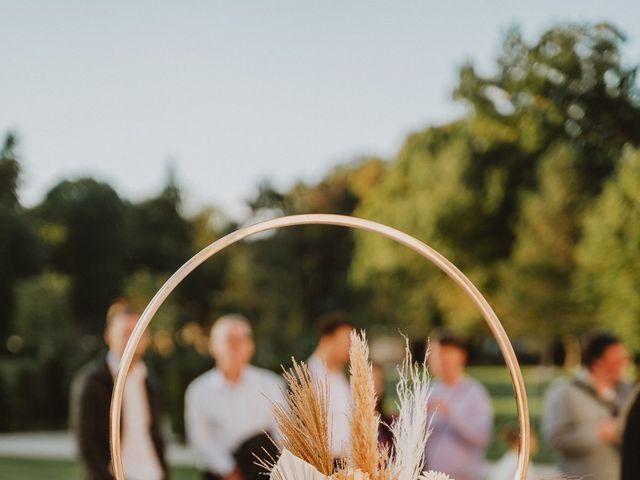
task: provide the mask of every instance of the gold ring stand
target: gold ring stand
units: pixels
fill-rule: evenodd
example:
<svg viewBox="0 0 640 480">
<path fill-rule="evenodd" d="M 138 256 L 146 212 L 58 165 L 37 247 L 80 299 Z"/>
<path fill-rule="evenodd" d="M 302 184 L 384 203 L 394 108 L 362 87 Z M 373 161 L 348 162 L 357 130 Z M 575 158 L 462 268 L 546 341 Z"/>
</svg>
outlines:
<svg viewBox="0 0 640 480">
<path fill-rule="evenodd" d="M 137 347 L 148 325 L 159 308 L 168 296 L 197 266 L 227 247 L 247 237 L 270 230 L 285 227 L 314 224 L 341 226 L 377 233 L 406 246 L 418 253 L 439 268 L 464 290 L 478 307 L 498 344 L 509 371 L 515 395 L 520 431 L 518 465 L 515 480 L 525 480 L 529 464 L 530 448 L 530 423 L 527 397 L 523 377 L 514 350 L 506 333 L 498 318 L 482 294 L 462 272 L 443 256 L 429 246 L 409 235 L 379 223 L 354 217 L 329 214 L 308 214 L 282 217 L 266 221 L 242 228 L 223 237 L 206 247 L 189 260 L 167 280 L 150 302 L 139 319 L 124 352 L 116 378 L 112 398 L 110 416 L 110 433 L 112 464 L 116 480 L 126 480 L 123 468 L 121 454 L 121 437 L 120 433 L 123 395 L 127 376 Z"/>
</svg>

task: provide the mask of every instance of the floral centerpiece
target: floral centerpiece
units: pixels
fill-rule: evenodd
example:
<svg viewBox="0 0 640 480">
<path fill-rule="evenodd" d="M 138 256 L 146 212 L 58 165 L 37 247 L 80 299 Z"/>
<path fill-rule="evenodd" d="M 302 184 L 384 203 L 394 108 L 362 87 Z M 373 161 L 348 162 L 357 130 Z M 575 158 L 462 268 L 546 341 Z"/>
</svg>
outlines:
<svg viewBox="0 0 640 480">
<path fill-rule="evenodd" d="M 413 362 L 407 345 L 404 361 L 399 369 L 400 377 L 397 387 L 399 415 L 390 427 L 393 435 L 393 448 L 382 447 L 378 442 L 378 431 L 381 420 L 376 408 L 376 397 L 367 341 L 364 333 L 352 333 L 350 355 L 352 406 L 350 418 L 351 435 L 345 459 L 335 463 L 331 455 L 328 410 L 328 390 L 326 382 L 314 381 L 306 364 L 294 362 L 292 368 L 284 373 L 289 389 L 283 404 L 274 404 L 274 411 L 282 434 L 279 446 L 281 453 L 278 459 L 262 459 L 261 463 L 270 473 L 270 480 L 451 480 L 445 473 L 424 471 L 424 447 L 430 432 L 427 405 L 429 394 L 429 379 L 425 363 L 419 364 Z"/>
</svg>

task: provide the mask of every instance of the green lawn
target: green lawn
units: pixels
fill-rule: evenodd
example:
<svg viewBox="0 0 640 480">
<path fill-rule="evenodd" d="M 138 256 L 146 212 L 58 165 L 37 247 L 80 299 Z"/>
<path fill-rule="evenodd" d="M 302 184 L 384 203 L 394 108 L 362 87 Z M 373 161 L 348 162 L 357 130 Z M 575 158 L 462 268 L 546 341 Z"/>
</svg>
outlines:
<svg viewBox="0 0 640 480">
<path fill-rule="evenodd" d="M 506 367 L 495 367 L 469 367 L 468 373 L 486 386 L 491 396 L 494 410 L 494 430 L 493 437 L 488 450 L 488 458 L 493 459 L 500 458 L 506 447 L 500 437 L 500 429 L 506 425 L 517 425 L 517 410 L 510 379 Z M 535 367 L 524 367 L 522 370 L 525 381 L 529 403 L 532 431 L 540 440 L 540 414 L 543 394 L 551 380 L 556 376 L 557 372 Z M 533 460 L 544 463 L 551 463 L 553 458 L 551 450 L 543 443 L 539 441 L 540 449 Z"/>
<path fill-rule="evenodd" d="M 75 462 L 67 461 L 35 460 L 4 458 L 0 458 L 0 480 L 82 480 L 79 466 Z M 183 468 L 175 468 L 171 470 L 170 480 L 199 480 L 199 475 L 195 470 Z"/>
</svg>

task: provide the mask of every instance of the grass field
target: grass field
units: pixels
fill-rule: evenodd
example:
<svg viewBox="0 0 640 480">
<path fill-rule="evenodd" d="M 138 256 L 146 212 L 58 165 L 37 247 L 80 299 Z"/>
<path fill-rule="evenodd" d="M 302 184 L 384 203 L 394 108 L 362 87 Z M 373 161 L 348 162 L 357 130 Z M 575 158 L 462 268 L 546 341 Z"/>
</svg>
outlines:
<svg viewBox="0 0 640 480">
<path fill-rule="evenodd" d="M 0 458 L 0 480 L 81 480 L 82 478 L 80 469 L 77 463 L 68 461 L 46 460 L 33 460 L 4 458 Z M 172 469 L 170 476 L 171 480 L 198 480 L 201 478 L 194 469 L 178 468 L 180 469 Z"/>
<path fill-rule="evenodd" d="M 469 367 L 468 373 L 486 386 L 491 396 L 494 410 L 494 430 L 492 440 L 488 449 L 488 458 L 493 459 L 499 458 L 505 450 L 506 446 L 500 437 L 500 429 L 506 425 L 517 425 L 517 409 L 509 376 L 506 367 Z M 543 394 L 551 380 L 557 376 L 557 372 L 543 367 L 524 367 L 522 370 L 525 381 L 529 403 L 532 431 L 540 440 L 540 417 Z M 539 441 L 539 450 L 533 460 L 543 463 L 552 463 L 552 452 L 543 442 Z"/>
</svg>

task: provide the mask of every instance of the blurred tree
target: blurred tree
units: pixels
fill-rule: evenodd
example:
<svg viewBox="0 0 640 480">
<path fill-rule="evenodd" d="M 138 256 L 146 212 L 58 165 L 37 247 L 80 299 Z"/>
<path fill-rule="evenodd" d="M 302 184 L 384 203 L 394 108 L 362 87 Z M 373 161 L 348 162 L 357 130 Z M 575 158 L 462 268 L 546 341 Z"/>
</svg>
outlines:
<svg viewBox="0 0 640 480">
<path fill-rule="evenodd" d="M 53 273 L 45 273 L 20 282 L 16 289 L 16 307 L 13 332 L 24 341 L 24 350 L 13 363 L 15 379 L 10 400 L 10 414 L 14 428 L 63 428 L 66 424 L 71 372 L 78 364 L 82 354 L 74 328 L 70 305 L 70 281 L 66 276 Z"/>
<path fill-rule="evenodd" d="M 129 214 L 129 269 L 133 272 L 144 270 L 150 274 L 164 276 L 165 280 L 197 252 L 223 235 L 229 232 L 232 227 L 219 211 L 213 208 L 205 208 L 190 217 L 186 217 L 182 211 L 182 193 L 175 177 L 175 173 L 170 169 L 166 186 L 158 196 L 131 206 Z M 207 323 L 215 310 L 213 300 L 216 294 L 220 294 L 223 286 L 227 261 L 227 252 L 223 252 L 201 266 L 188 276 L 173 295 L 182 313 L 181 320 L 194 320 L 202 324 Z"/>
<path fill-rule="evenodd" d="M 510 261 L 514 247 L 527 229 L 523 226 L 521 203 L 526 193 L 551 188 L 537 184 L 543 180 L 538 164 L 559 141 L 570 145 L 579 205 L 571 208 L 568 230 L 578 223 L 584 207 L 597 196 L 603 183 L 612 172 L 624 143 L 640 143 L 640 108 L 634 70 L 622 66 L 620 52 L 623 36 L 608 25 L 567 26 L 552 28 L 533 45 L 527 44 L 516 30 L 507 33 L 495 76 L 481 77 L 470 64 L 462 68 L 454 97 L 467 103 L 471 110 L 464 119 L 446 126 L 433 128 L 411 135 L 379 184 L 364 198 L 355 213 L 394 226 L 420 238 L 443 253 L 467 273 L 490 299 L 501 289 L 500 267 Z M 471 328 L 479 317 L 451 284 L 403 248 L 370 236 L 358 235 L 352 274 L 360 285 L 373 285 L 385 315 L 398 317 L 411 324 L 448 322 Z M 539 304 L 556 302 L 553 298 L 538 298 Z"/>
<path fill-rule="evenodd" d="M 487 118 L 514 129 L 518 134 L 518 143 L 524 151 L 541 152 L 560 139 L 568 139 L 581 153 L 576 160 L 580 175 L 588 179 L 584 186 L 592 192 L 598 192 L 602 183 L 612 172 L 623 145 L 628 142 L 636 144 L 640 143 L 640 98 L 636 82 L 636 68 L 625 68 L 621 58 L 621 47 L 626 38 L 613 26 L 606 24 L 587 24 L 583 25 L 560 25 L 545 32 L 535 44 L 528 44 L 516 28 L 507 33 L 498 62 L 498 69 L 495 75 L 487 77 L 480 76 L 471 64 L 461 68 L 459 84 L 453 97 L 467 102 L 474 117 Z"/>
<path fill-rule="evenodd" d="M 477 126 L 455 123 L 444 127 L 434 128 L 410 136 L 384 177 L 362 201 L 355 214 L 388 224 L 423 240 L 453 261 L 484 288 L 493 283 L 490 267 L 509 255 L 513 235 L 511 222 L 517 215 L 516 189 L 514 185 L 523 172 L 515 167 L 523 162 L 516 149 L 508 143 L 510 132 L 493 124 L 486 124 L 483 131 L 471 136 L 468 130 Z M 437 324 L 445 320 L 470 329 L 478 318 L 475 310 L 456 287 L 433 267 L 406 248 L 370 234 L 358 233 L 352 275 L 358 285 L 369 286 L 375 291 L 373 302 L 378 315 L 401 324 L 405 328 L 418 328 L 420 335 L 424 334 L 429 323 Z M 475 140 L 487 142 L 484 151 L 476 151 L 473 144 Z M 475 163 L 485 164 L 487 171 L 479 173 Z"/>
<path fill-rule="evenodd" d="M 169 169 L 167 182 L 164 188 L 158 196 L 130 206 L 128 214 L 129 231 L 128 242 L 128 270 L 132 272 L 139 269 L 144 268 L 157 273 L 173 272 L 187 260 L 192 254 L 192 233 L 190 223 L 182 216 L 182 194 L 177 182 L 173 169 Z"/>
<path fill-rule="evenodd" d="M 39 226 L 40 236 L 48 248 L 50 264 L 54 270 L 69 275 L 71 282 L 71 304 L 72 312 L 82 332 L 100 334 L 103 328 L 105 311 L 113 298 L 121 295 L 125 271 L 126 254 L 125 207 L 122 200 L 110 186 L 90 178 L 64 180 L 48 192 L 44 201 L 33 210 L 33 215 Z"/>
<path fill-rule="evenodd" d="M 309 327 L 319 314 L 332 309 L 344 309 L 353 312 L 358 302 L 358 293 L 348 283 L 348 273 L 353 247 L 353 233 L 347 228 L 312 225 L 280 229 L 247 241 L 232 252 L 224 301 L 231 307 L 246 314 L 256 323 L 256 337 L 270 342 L 258 342 L 257 359 L 263 364 L 276 368 L 282 360 L 293 354 L 300 358 L 310 353 L 315 337 Z M 297 184 L 287 193 L 279 192 L 266 183 L 261 185 L 256 196 L 250 203 L 254 216 L 261 219 L 269 216 L 308 213 L 326 213 L 351 214 L 357 202 L 355 191 L 366 183 L 367 178 L 374 177 L 378 160 L 367 160 L 337 169 L 316 185 Z"/>
<path fill-rule="evenodd" d="M 0 205 L 7 208 L 15 208 L 19 206 L 17 190 L 20 171 L 20 167 L 16 153 L 17 141 L 16 136 L 12 133 L 7 133 L 0 151 Z"/>
<path fill-rule="evenodd" d="M 224 300 L 225 279 L 230 255 L 229 251 L 224 250 L 205 262 L 189 275 L 180 286 L 178 292 L 182 311 L 188 319 L 194 320 L 202 325 L 208 325 L 212 320 L 212 316 L 216 316 L 224 312 L 225 305 Z M 237 225 L 232 224 L 217 210 L 213 208 L 205 208 L 189 218 L 192 235 L 191 251 L 193 255 L 203 249 L 216 240 L 236 229 Z"/>
<path fill-rule="evenodd" d="M 17 141 L 15 135 L 8 133 L 0 150 L 0 352 L 5 351 L 7 337 L 13 312 L 14 300 L 13 290 L 16 282 L 20 279 L 40 271 L 44 262 L 43 249 L 33 228 L 19 202 L 17 188 L 19 182 L 20 168 L 17 153 Z"/>
<path fill-rule="evenodd" d="M 12 332 L 21 337 L 26 350 L 36 352 L 36 356 L 43 358 L 57 355 L 68 356 L 74 351 L 73 345 L 77 343 L 74 337 L 74 328 L 70 302 L 70 282 L 68 277 L 54 273 L 45 273 L 20 282 L 16 289 L 16 308 Z"/>
<path fill-rule="evenodd" d="M 587 188 L 580 183 L 580 178 L 576 169 L 578 154 L 570 144 L 563 142 L 552 147 L 541 159 L 538 166 L 538 189 L 523 194 L 522 211 L 516 230 L 516 240 L 513 253 L 502 269 L 501 287 L 497 298 L 497 307 L 510 332 L 515 335 L 524 335 L 544 341 L 543 347 L 550 347 L 550 341 L 581 331 L 589 325 L 590 320 L 576 299 L 571 288 L 572 277 L 576 268 L 575 248 L 580 236 L 580 225 L 583 213 L 590 200 Z"/>
<path fill-rule="evenodd" d="M 633 348 L 640 349 L 640 255 L 640 161 L 640 150 L 628 148 L 619 163 L 615 175 L 607 181 L 602 194 L 586 216 L 584 225 L 585 231 L 577 250 L 576 290 L 582 301 L 591 309 L 601 324 L 616 331 Z"/>
<path fill-rule="evenodd" d="M 355 215 L 378 221 L 412 234 L 432 228 L 435 223 L 432 206 L 437 195 L 433 188 L 443 187 L 441 196 L 445 196 L 447 188 L 456 189 L 448 183 L 459 176 L 460 155 L 451 155 L 450 151 L 462 148 L 459 143 L 455 146 L 449 143 L 453 129 L 432 129 L 424 134 L 414 134 L 409 137 L 402 148 L 395 163 L 391 165 L 379 184 L 373 186 L 374 195 L 370 192 L 364 197 Z M 415 254 L 382 237 L 366 232 L 355 232 L 356 246 L 351 274 L 356 285 L 373 288 L 373 310 L 378 317 L 401 323 L 412 323 L 433 316 L 433 295 L 429 296 L 425 275 L 431 271 Z M 454 158 L 454 162 L 438 161 L 438 157 Z M 422 185 L 416 190 L 413 184 Z M 449 144 L 450 148 L 442 147 Z"/>
<path fill-rule="evenodd" d="M 175 337 L 179 312 L 175 294 L 170 296 L 160 308 L 149 326 L 153 343 L 159 353 L 166 356 L 172 353 L 175 347 Z M 125 296 L 140 313 L 141 313 L 168 278 L 170 274 L 154 274 L 147 270 L 139 270 L 128 277 L 123 291 Z"/>
</svg>

